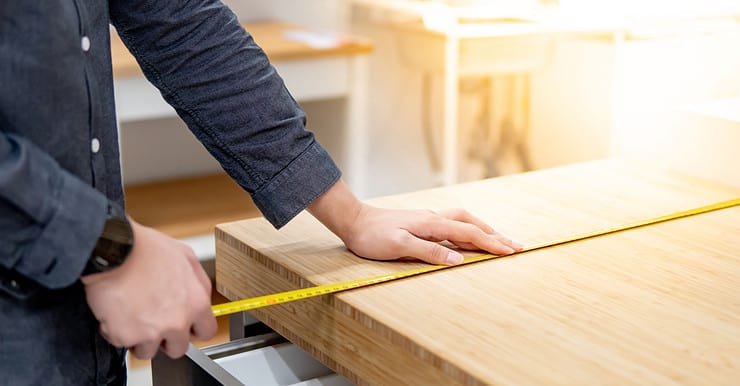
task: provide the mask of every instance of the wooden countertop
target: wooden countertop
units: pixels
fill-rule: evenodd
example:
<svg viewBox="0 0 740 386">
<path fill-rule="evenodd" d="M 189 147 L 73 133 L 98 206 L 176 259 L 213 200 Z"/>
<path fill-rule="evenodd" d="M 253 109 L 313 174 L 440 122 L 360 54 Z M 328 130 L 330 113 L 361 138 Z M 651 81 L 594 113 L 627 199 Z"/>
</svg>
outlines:
<svg viewBox="0 0 740 386">
<path fill-rule="evenodd" d="M 450 385 L 543 385 L 642 384 L 735 385 L 740 377 L 740 206 L 638 229 L 338 294 L 253 310 L 255 316 L 341 374 L 357 384 Z M 737 190 L 617 161 L 600 161 L 378 199 L 372 202 L 391 207 L 438 208 L 465 207 L 524 244 L 544 242 L 738 197 Z M 277 232 L 263 218 L 222 224 L 217 227 L 216 281 L 218 290 L 232 300 L 419 267 L 419 262 L 377 262 L 354 257 L 338 239 L 305 213 Z"/>
<path fill-rule="evenodd" d="M 373 51 L 373 45 L 369 40 L 357 37 L 338 34 L 338 45 L 325 48 L 317 48 L 286 37 L 286 33 L 298 31 L 311 32 L 305 28 L 294 24 L 279 22 L 255 22 L 243 24 L 246 29 L 265 52 L 271 61 L 285 61 L 325 57 L 367 54 Z M 136 76 L 140 75 L 141 71 L 135 59 L 128 51 L 116 33 L 111 32 L 111 52 L 114 77 Z"/>
</svg>

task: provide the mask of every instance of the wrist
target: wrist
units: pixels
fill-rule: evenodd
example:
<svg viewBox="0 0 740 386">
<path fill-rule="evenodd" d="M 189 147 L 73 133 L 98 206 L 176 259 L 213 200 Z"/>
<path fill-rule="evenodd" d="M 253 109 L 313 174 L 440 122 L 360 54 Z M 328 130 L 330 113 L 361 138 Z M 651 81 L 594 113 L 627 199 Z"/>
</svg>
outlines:
<svg viewBox="0 0 740 386">
<path fill-rule="evenodd" d="M 308 211 L 331 231 L 346 243 L 352 236 L 355 221 L 360 215 L 365 205 L 357 199 L 345 183 L 341 179 L 309 206 Z"/>
</svg>

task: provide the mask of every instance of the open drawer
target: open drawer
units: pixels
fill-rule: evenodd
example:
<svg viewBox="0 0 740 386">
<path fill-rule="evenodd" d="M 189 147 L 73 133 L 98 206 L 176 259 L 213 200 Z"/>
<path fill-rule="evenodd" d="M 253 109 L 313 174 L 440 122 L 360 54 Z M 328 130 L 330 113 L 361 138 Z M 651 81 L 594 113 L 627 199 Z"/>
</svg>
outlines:
<svg viewBox="0 0 740 386">
<path fill-rule="evenodd" d="M 178 359 L 171 359 L 162 353 L 152 360 L 152 377 L 154 386 L 186 385 L 211 386 L 215 385 L 242 386 L 352 386 L 350 382 L 323 365 L 300 348 L 292 344 L 276 333 L 270 333 L 241 339 L 218 345 L 200 349 L 191 345 L 186 355 Z"/>
</svg>

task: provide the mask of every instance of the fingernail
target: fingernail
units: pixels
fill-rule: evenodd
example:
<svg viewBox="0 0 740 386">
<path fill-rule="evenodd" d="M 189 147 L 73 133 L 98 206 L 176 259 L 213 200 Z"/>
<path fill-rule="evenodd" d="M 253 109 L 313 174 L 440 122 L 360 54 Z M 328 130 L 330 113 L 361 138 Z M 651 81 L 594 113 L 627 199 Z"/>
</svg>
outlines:
<svg viewBox="0 0 740 386">
<path fill-rule="evenodd" d="M 513 248 L 508 246 L 504 246 L 505 252 L 505 254 L 511 254 L 517 251 Z"/>
<path fill-rule="evenodd" d="M 512 243 L 513 247 L 517 250 L 522 250 L 524 247 L 524 245 L 514 241 L 512 241 Z"/>
<path fill-rule="evenodd" d="M 448 253 L 445 263 L 448 265 L 456 265 L 462 262 L 464 257 L 460 254 L 452 251 Z"/>
</svg>

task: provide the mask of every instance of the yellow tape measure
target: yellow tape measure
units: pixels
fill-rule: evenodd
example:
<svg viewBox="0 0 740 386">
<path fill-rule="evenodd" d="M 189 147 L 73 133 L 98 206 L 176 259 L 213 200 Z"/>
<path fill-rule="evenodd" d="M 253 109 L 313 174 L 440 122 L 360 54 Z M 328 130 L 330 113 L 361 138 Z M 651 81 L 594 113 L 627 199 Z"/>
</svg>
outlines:
<svg viewBox="0 0 740 386">
<path fill-rule="evenodd" d="M 226 303 L 212 306 L 214 316 L 221 316 L 277 304 L 329 294 L 391 281 L 436 271 L 475 263 L 501 257 L 496 255 L 488 254 L 465 259 L 462 263 L 455 266 L 435 265 L 394 273 L 305 288 Z M 728 208 L 740 205 L 740 198 L 735 199 L 673 213 L 666 215 L 591 232 L 551 242 L 547 242 L 526 247 L 517 254 L 587 239 L 672 220 Z"/>
</svg>

